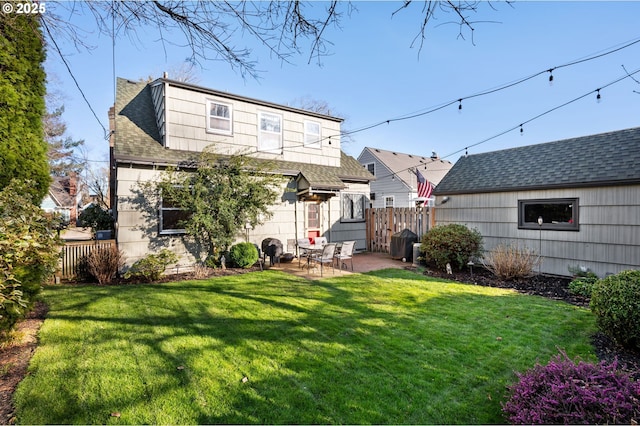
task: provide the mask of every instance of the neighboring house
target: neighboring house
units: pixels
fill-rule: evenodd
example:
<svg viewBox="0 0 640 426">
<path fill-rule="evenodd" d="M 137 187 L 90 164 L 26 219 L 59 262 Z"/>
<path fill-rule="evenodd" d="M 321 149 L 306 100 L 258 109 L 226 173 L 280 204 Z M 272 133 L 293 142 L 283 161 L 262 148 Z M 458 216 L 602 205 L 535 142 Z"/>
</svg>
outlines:
<svg viewBox="0 0 640 426">
<path fill-rule="evenodd" d="M 458 223 L 478 230 L 484 238 L 485 250 L 490 250 L 500 244 L 515 244 L 528 247 L 540 253 L 543 259 L 541 272 L 562 275 L 570 275 L 569 268 L 582 267 L 589 268 L 601 277 L 624 270 L 640 268 L 640 127 L 624 130 L 462 157 L 435 189 L 436 198 L 435 225 Z"/>
<path fill-rule="evenodd" d="M 282 195 L 272 209 L 273 216 L 264 225 L 248 230 L 249 241 L 259 245 L 267 237 L 278 238 L 288 251 L 287 242 L 298 238 L 323 236 L 333 242 L 357 240 L 356 248 L 364 249 L 366 236 L 364 210 L 369 202 L 369 182 L 375 178 L 353 158 L 343 153 L 340 147 L 340 128 L 342 119 L 162 78 L 147 84 L 118 78 L 115 109 L 110 112 L 112 130 L 111 147 L 111 204 L 116 220 L 116 239 L 129 264 L 161 247 L 169 247 L 182 257 L 181 262 L 190 262 L 198 255 L 182 232 L 165 219 L 171 216 L 171 206 L 160 206 L 159 210 L 147 212 L 136 188 L 137 183 L 154 180 L 168 166 L 177 166 L 187 170 L 205 147 L 211 146 L 221 155 L 248 154 L 254 158 L 267 160 L 276 165 L 276 171 L 289 179 L 282 189 Z"/>
<path fill-rule="evenodd" d="M 418 193 L 416 169 L 421 173 L 424 178 L 436 186 L 453 165 L 450 161 L 440 159 L 435 152 L 429 157 L 400 153 L 369 147 L 365 147 L 359 156 L 358 161 L 370 172 L 375 176 L 376 180 L 371 183 L 371 203 L 373 208 L 396 207 L 414 207 L 418 204 L 430 203 L 425 197 L 418 197 Z"/>
<path fill-rule="evenodd" d="M 49 190 L 41 203 L 41 208 L 48 213 L 57 213 L 61 215 L 66 222 L 75 227 L 78 214 L 78 206 L 80 199 L 80 195 L 78 191 L 78 182 L 76 173 L 73 173 L 68 176 L 60 177 L 54 176 L 50 185 Z"/>
</svg>

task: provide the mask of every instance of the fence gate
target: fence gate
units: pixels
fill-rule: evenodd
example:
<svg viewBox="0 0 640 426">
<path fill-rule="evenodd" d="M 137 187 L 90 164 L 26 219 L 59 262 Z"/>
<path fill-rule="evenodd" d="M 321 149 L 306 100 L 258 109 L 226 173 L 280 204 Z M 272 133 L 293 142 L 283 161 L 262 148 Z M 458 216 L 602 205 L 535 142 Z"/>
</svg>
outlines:
<svg viewBox="0 0 640 426">
<path fill-rule="evenodd" d="M 89 241 L 68 242 L 62 247 L 62 251 L 60 263 L 60 271 L 58 275 L 63 279 L 73 279 L 86 274 L 86 266 L 82 263 L 83 258 L 89 254 L 92 251 L 99 248 L 108 248 L 116 246 L 116 240 L 93 240 Z"/>
<path fill-rule="evenodd" d="M 405 229 L 409 229 L 420 237 L 428 231 L 429 223 L 429 207 L 408 207 L 406 208 L 378 208 L 366 210 L 366 242 L 368 251 L 389 253 L 392 235 Z"/>
</svg>

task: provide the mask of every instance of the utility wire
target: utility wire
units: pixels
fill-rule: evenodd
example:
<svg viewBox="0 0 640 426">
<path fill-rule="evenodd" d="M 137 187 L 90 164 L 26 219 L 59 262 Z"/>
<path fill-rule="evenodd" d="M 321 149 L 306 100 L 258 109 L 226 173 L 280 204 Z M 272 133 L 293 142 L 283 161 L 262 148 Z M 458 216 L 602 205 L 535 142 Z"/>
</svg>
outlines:
<svg viewBox="0 0 640 426">
<path fill-rule="evenodd" d="M 93 115 L 103 130 L 105 138 L 108 134 L 108 131 L 98 117 L 92 106 L 88 100 L 80 86 L 62 52 L 51 33 L 47 25 L 45 20 L 42 20 L 42 23 L 48 35 L 56 50 L 63 62 L 76 86 Z"/>
<path fill-rule="evenodd" d="M 640 68 L 630 73 L 627 73 L 623 76 L 616 79 L 594 90 L 588 92 L 566 102 L 543 112 L 533 117 L 528 119 L 517 125 L 509 128 L 497 134 L 473 144 L 469 145 L 464 148 L 439 158 L 443 159 L 447 158 L 462 152 L 467 152 L 469 148 L 475 147 L 490 141 L 518 129 L 522 129 L 523 126 L 557 110 L 576 102 L 590 95 L 599 94 L 602 89 L 609 87 L 619 82 L 628 78 L 633 78 L 634 75 L 640 73 Z M 402 172 L 415 168 L 417 166 L 414 165 L 383 176 L 375 176 L 378 178 L 385 178 L 391 176 L 395 176 Z"/>
</svg>

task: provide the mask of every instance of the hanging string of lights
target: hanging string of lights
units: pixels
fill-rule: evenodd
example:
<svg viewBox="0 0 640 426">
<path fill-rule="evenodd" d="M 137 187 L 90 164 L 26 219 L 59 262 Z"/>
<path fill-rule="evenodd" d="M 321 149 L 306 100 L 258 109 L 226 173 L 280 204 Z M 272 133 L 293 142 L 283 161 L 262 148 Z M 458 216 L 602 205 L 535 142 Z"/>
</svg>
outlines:
<svg viewBox="0 0 640 426">
<path fill-rule="evenodd" d="M 506 134 L 519 129 L 521 135 L 524 131 L 524 125 L 528 124 L 540 118 L 553 112 L 594 94 L 596 94 L 596 101 L 600 103 L 601 97 L 600 91 L 606 88 L 616 84 L 628 78 L 634 79 L 632 77 L 640 72 L 640 68 L 639 68 L 632 72 L 626 72 L 626 74 L 594 90 L 591 90 L 579 96 L 541 113 L 503 131 L 497 134 L 453 152 L 439 158 L 443 159 L 448 158 L 460 153 L 463 152 L 467 155 L 469 149 L 480 145 L 495 139 Z M 389 176 L 395 177 L 399 173 L 413 169 L 415 165 L 399 170 L 394 173 L 376 177 L 380 178 L 385 178 Z"/>
<path fill-rule="evenodd" d="M 336 138 L 340 136 L 348 136 L 363 132 L 387 124 L 387 125 L 397 122 L 409 120 L 431 114 L 456 104 L 458 105 L 458 112 L 462 112 L 462 101 L 489 95 L 517 86 L 549 72 L 549 83 L 554 82 L 553 71 L 573 66 L 598 59 L 633 46 L 640 43 L 640 37 L 639 37 L 606 49 L 600 53 L 594 53 L 582 58 L 549 68 L 542 70 L 528 76 L 485 90 L 464 97 L 460 97 L 429 108 L 420 110 L 393 118 L 380 121 L 352 130 L 346 131 L 342 131 L 338 134 L 330 135 L 319 139 L 320 143 L 326 140 L 330 142 L 332 138 Z M 304 143 L 289 145 L 285 149 L 291 149 L 305 147 Z"/>
</svg>

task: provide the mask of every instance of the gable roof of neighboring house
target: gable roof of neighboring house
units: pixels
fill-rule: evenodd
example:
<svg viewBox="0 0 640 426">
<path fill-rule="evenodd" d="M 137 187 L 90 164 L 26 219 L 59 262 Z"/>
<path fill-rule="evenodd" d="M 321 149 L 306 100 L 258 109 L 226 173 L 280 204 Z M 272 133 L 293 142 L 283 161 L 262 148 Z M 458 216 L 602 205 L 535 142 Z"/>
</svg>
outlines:
<svg viewBox="0 0 640 426">
<path fill-rule="evenodd" d="M 75 197 L 70 194 L 69 177 L 53 177 L 49 189 L 49 195 L 57 207 L 70 208 L 74 207 L 76 203 Z"/>
<path fill-rule="evenodd" d="M 416 176 L 412 169 L 417 168 L 423 176 L 433 184 L 437 185 L 446 174 L 453 166 L 450 161 L 441 159 L 435 153 L 430 157 L 425 157 L 417 155 L 407 154 L 370 147 L 366 147 L 357 159 L 361 160 L 364 153 L 368 152 L 387 168 L 390 172 L 380 173 L 376 172 L 377 179 L 392 176 L 402 181 L 407 187 L 412 188 L 412 182 L 416 182 Z"/>
<path fill-rule="evenodd" d="M 433 192 L 438 195 L 514 191 L 523 190 L 602 186 L 640 183 L 640 127 L 628 129 L 491 152 L 461 157 Z"/>
<path fill-rule="evenodd" d="M 162 145 L 157 123 L 149 84 L 118 78 L 115 114 L 116 134 L 114 145 L 114 157 L 118 162 L 164 166 L 168 165 L 193 164 L 198 158 L 200 152 L 167 149 Z M 287 176 L 295 176 L 302 175 L 309 185 L 317 188 L 340 189 L 345 187 L 343 181 L 367 182 L 376 179 L 353 158 L 341 152 L 341 167 L 326 166 L 294 162 L 272 161 L 279 172 Z M 243 100 L 277 106 L 265 102 L 242 97 Z M 170 83 L 195 88 L 197 87 L 177 82 Z M 289 107 L 277 105 L 280 109 L 293 109 Z M 211 89 L 196 88 L 211 93 Z M 319 114 L 303 111 L 307 114 L 314 116 Z M 342 119 L 328 117 L 338 121 Z M 236 95 L 223 94 L 228 97 Z"/>
</svg>

